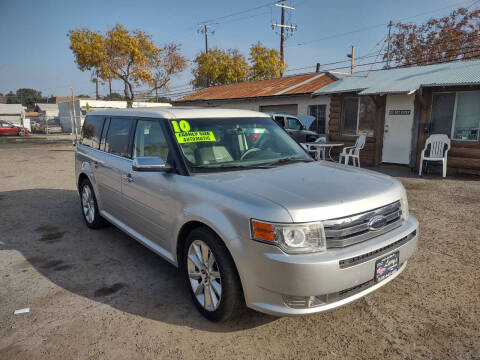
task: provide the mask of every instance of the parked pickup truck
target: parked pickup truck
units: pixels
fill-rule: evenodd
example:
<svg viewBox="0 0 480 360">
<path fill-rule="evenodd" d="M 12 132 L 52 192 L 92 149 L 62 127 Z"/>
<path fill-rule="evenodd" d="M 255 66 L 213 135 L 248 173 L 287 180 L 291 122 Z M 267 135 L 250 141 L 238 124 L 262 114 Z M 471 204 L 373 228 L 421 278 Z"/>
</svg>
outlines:
<svg viewBox="0 0 480 360">
<path fill-rule="evenodd" d="M 315 132 L 307 130 L 305 126 L 300 119 L 296 116 L 283 113 L 271 113 L 267 112 L 268 116 L 269 114 L 275 122 L 285 129 L 288 134 L 299 143 L 313 142 L 320 136 Z"/>
<path fill-rule="evenodd" d="M 400 274 L 417 247 L 418 221 L 409 214 L 406 191 L 398 180 L 379 173 L 335 163 L 314 160 L 267 114 L 244 110 L 177 108 L 147 108 L 143 109 L 104 110 L 89 112 L 83 125 L 82 138 L 76 149 L 75 166 L 82 215 L 88 228 L 96 229 L 111 223 L 180 269 L 196 307 L 208 320 L 219 321 L 237 315 L 244 306 L 278 316 L 290 316 L 312 314 L 344 305 L 382 287 Z"/>
</svg>

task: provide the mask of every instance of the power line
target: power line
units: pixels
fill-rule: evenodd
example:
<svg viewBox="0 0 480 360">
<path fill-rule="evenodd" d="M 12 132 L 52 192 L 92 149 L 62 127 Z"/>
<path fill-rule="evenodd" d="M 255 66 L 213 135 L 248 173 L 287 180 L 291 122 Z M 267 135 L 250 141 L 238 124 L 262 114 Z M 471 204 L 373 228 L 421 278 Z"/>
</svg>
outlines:
<svg viewBox="0 0 480 360">
<path fill-rule="evenodd" d="M 431 63 L 432 59 L 428 59 L 422 61 L 414 62 L 407 65 L 398 65 L 389 69 L 392 69 L 404 67 L 409 67 L 415 65 L 426 64 L 426 63 L 430 64 L 434 64 L 435 62 Z M 466 55 L 471 53 L 480 52 L 480 46 L 474 47 L 467 47 L 464 49 L 473 48 L 473 50 L 466 51 L 457 53 L 457 55 Z M 386 63 L 387 60 L 383 60 L 379 61 L 376 61 L 359 65 L 357 67 Z M 322 71 L 330 71 L 350 68 L 350 66 L 346 66 L 340 67 L 335 68 L 325 69 Z M 465 60 L 463 59 L 456 59 L 451 61 L 436 62 L 439 63 L 456 61 Z M 437 54 L 442 53 L 449 50 L 443 50 L 438 52 L 434 52 L 431 54 Z M 437 57 L 432 60 L 440 59 L 443 57 Z M 385 70 L 383 69 L 376 69 L 379 70 Z M 371 71 L 376 71 L 375 69 Z M 480 58 L 480 53 L 479 56 Z"/>
<path fill-rule="evenodd" d="M 262 5 L 251 8 L 233 13 L 226 15 L 202 21 L 201 24 L 210 23 L 214 22 L 214 21 L 223 19 L 238 15 L 244 14 L 261 8 L 273 5 L 276 2 L 269 1 L 271 2 L 266 3 Z"/>
<path fill-rule="evenodd" d="M 477 46 L 464 46 L 459 47 L 455 46 L 438 51 L 432 53 L 434 54 L 457 49 L 465 49 L 474 48 Z M 320 64 L 323 66 L 334 65 L 345 63 L 348 63 L 352 60 L 339 60 L 341 61 L 336 61 L 328 63 L 324 63 Z M 286 70 L 286 72 L 290 72 L 299 70 L 303 70 L 316 68 L 316 65 L 311 65 L 313 66 L 308 66 L 291 69 Z M 362 56 L 356 58 L 357 61 L 370 58 L 373 58 L 377 56 L 377 54 L 368 55 L 371 51 L 370 52 Z M 454 41 L 450 41 L 446 43 L 454 43 Z M 349 66 L 345 66 L 344 68 L 349 68 Z M 363 66 L 359 64 L 358 64 L 357 66 Z M 384 39 L 380 40 L 383 41 Z"/>
<path fill-rule="evenodd" d="M 343 36 L 365 31 L 371 30 L 380 27 L 389 25 L 388 21 L 387 23 L 383 23 L 357 29 L 341 33 L 334 34 L 330 35 L 324 37 L 303 42 L 297 44 L 297 46 L 301 46 L 320 41 L 327 40 Z M 465 4 L 465 0 L 460 2 L 446 7 L 439 8 L 429 11 L 406 17 L 395 20 L 395 22 L 399 22 L 421 16 L 426 15 L 449 8 L 455 7 L 460 4 Z M 467 7 L 469 8 L 475 4 L 480 1 L 480 0 L 476 0 Z"/>
</svg>

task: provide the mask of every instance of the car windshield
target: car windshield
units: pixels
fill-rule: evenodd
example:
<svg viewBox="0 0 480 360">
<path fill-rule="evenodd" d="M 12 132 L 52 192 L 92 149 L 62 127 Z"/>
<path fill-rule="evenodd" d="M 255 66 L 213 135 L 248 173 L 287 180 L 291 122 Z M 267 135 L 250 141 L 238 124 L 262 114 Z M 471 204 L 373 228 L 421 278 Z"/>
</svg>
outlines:
<svg viewBox="0 0 480 360">
<path fill-rule="evenodd" d="M 180 120 L 171 120 L 170 124 L 188 166 L 191 172 L 231 171 L 236 169 L 257 168 L 268 168 L 295 162 L 307 162 L 312 161 L 311 157 L 282 129 L 269 117 L 252 118 L 230 118 L 212 119 L 208 118 Z"/>
</svg>

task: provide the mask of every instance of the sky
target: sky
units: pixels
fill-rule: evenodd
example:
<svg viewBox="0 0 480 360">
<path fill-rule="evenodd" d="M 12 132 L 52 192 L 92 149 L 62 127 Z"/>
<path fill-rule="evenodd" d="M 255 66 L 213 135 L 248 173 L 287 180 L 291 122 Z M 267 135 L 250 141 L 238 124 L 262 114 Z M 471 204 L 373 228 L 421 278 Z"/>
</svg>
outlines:
<svg viewBox="0 0 480 360">
<path fill-rule="evenodd" d="M 215 33 L 209 36 L 209 47 L 236 48 L 247 57 L 250 45 L 259 41 L 269 47 L 279 48 L 280 36 L 272 30 L 271 22 L 279 22 L 280 8 L 273 5 L 275 1 L 185 0 L 170 1 L 158 0 L 73 1 L 69 0 L 0 0 L 0 93 L 27 87 L 41 90 L 43 95 L 69 96 L 73 87 L 76 94 L 95 95 L 95 85 L 90 80 L 90 73 L 78 70 L 69 46 L 67 33 L 70 29 L 87 28 L 104 31 L 119 22 L 131 30 L 140 29 L 151 35 L 157 47 L 172 42 L 181 44 L 181 53 L 191 61 L 204 47 L 204 36 L 197 32 L 199 23 L 209 20 Z M 286 75 L 313 71 L 316 63 L 326 64 L 347 59 L 346 55 L 354 44 L 356 57 L 366 54 L 387 34 L 388 20 L 420 23 L 431 17 L 438 17 L 447 14 L 457 7 L 473 5 L 479 7 L 478 0 L 333 0 L 288 0 L 288 4 L 295 7 L 295 11 L 287 11 L 287 22 L 297 25 L 297 30 L 286 42 L 285 55 L 287 66 Z M 171 91 L 174 96 L 188 90 L 192 77 L 190 68 L 171 81 Z M 113 90 L 122 93 L 122 84 L 114 81 Z M 324 65 L 322 70 L 349 65 L 345 63 L 338 65 Z M 107 95 L 108 87 L 100 85 L 100 95 Z"/>
</svg>

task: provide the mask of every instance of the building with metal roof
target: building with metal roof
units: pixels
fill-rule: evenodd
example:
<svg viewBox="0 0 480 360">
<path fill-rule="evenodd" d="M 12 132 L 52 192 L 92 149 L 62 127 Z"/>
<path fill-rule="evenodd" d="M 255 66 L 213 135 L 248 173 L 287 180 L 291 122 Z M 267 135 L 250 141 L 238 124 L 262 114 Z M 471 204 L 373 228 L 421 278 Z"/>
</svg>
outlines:
<svg viewBox="0 0 480 360">
<path fill-rule="evenodd" d="M 173 102 L 178 105 L 189 105 L 205 107 L 216 107 L 282 113 L 294 115 L 302 114 L 311 115 L 316 119 L 310 125 L 310 129 L 319 133 L 326 133 L 330 99 L 329 96 L 318 96 L 311 98 L 314 92 L 334 82 L 339 78 L 333 74 L 323 72 L 289 76 L 274 79 L 244 82 L 233 84 L 214 86 L 199 90 Z"/>
<path fill-rule="evenodd" d="M 349 75 L 316 91 L 316 95 L 357 91 L 359 95 L 386 94 L 396 94 L 413 93 L 423 87 L 438 87 L 462 85 L 476 85 L 480 84 L 480 60 L 466 61 L 407 67 L 369 71 L 364 71 Z"/>
<path fill-rule="evenodd" d="M 347 145 L 353 144 L 357 136 L 362 133 L 367 133 L 367 145 L 361 155 L 364 164 L 377 165 L 381 163 L 393 163 L 419 168 L 420 154 L 424 147 L 425 141 L 431 134 L 446 134 L 451 139 L 452 147 L 448 154 L 448 163 L 449 171 L 464 171 L 480 173 L 480 60 L 463 61 L 362 72 L 349 75 L 314 92 L 314 96 L 330 95 L 329 134 L 330 139 L 343 142 Z"/>
</svg>

